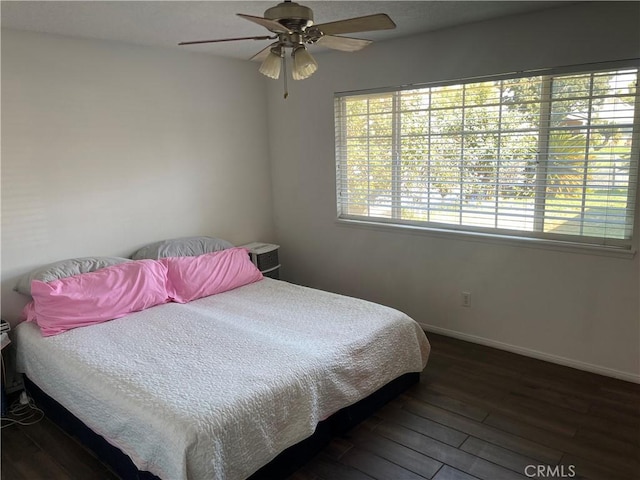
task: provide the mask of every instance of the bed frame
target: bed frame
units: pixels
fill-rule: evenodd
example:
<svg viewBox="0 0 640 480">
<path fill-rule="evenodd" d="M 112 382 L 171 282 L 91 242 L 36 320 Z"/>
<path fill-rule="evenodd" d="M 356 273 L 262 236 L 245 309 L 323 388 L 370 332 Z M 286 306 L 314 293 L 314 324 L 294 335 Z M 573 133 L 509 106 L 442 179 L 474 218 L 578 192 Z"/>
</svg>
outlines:
<svg viewBox="0 0 640 480">
<path fill-rule="evenodd" d="M 249 480 L 273 480 L 287 477 L 303 465 L 325 446 L 335 436 L 341 435 L 372 414 L 382 406 L 419 381 L 420 373 L 408 373 L 397 378 L 362 400 L 337 412 L 319 423 L 313 435 L 281 452 L 276 458 L 253 474 Z M 59 426 L 66 432 L 77 439 L 107 465 L 123 480 L 159 480 L 158 477 L 146 471 L 139 471 L 128 456 L 93 431 L 56 401 L 43 392 L 39 387 L 25 376 L 24 378 L 26 390 L 40 408 L 45 412 L 46 416 Z"/>
</svg>

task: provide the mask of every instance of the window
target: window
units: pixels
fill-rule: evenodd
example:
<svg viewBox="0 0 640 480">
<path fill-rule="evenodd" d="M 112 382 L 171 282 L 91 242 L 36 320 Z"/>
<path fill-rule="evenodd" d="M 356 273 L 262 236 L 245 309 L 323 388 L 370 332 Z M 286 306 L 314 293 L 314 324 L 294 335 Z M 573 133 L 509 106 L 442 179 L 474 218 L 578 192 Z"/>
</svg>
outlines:
<svg viewBox="0 0 640 480">
<path fill-rule="evenodd" d="M 603 71 L 493 79 L 399 89 L 385 92 L 338 94 L 335 100 L 338 217 L 342 219 L 565 241 L 630 249 L 638 173 L 639 131 L 638 69 L 634 67 Z"/>
</svg>

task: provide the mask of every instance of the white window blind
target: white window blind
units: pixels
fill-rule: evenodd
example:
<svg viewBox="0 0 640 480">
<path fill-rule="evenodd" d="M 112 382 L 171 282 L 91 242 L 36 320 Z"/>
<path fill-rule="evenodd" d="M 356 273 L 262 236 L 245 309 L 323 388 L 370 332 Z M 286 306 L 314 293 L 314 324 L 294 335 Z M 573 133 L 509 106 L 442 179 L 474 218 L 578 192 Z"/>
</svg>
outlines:
<svg viewBox="0 0 640 480">
<path fill-rule="evenodd" d="M 372 93 L 352 93 L 335 96 L 337 196 L 339 218 L 545 239 L 630 248 L 638 174 L 639 132 L 638 68 L 632 67 L 612 70 L 474 81 Z"/>
</svg>

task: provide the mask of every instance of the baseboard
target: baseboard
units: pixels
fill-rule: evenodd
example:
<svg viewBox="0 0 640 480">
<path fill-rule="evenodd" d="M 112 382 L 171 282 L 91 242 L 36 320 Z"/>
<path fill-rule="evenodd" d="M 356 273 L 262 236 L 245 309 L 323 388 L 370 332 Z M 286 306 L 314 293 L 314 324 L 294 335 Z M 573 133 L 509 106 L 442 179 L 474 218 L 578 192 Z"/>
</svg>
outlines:
<svg viewBox="0 0 640 480">
<path fill-rule="evenodd" d="M 455 338 L 462 340 L 487 346 L 534 358 L 569 367 L 626 381 L 640 384 L 640 375 L 630 373 L 575 360 L 560 356 L 550 354 L 478 336 L 464 333 L 436 326 L 424 324 L 420 324 L 425 331 Z"/>
</svg>

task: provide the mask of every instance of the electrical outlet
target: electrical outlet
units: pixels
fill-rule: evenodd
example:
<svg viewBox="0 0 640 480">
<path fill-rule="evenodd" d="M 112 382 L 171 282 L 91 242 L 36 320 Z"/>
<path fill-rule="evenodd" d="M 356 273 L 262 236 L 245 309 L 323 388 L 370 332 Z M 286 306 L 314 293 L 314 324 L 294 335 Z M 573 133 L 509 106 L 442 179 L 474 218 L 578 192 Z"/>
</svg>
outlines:
<svg viewBox="0 0 640 480">
<path fill-rule="evenodd" d="M 461 305 L 464 307 L 471 307 L 471 292 L 461 292 Z"/>
</svg>

